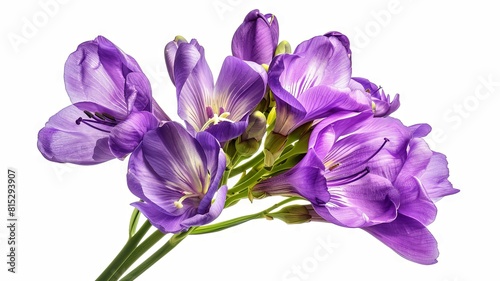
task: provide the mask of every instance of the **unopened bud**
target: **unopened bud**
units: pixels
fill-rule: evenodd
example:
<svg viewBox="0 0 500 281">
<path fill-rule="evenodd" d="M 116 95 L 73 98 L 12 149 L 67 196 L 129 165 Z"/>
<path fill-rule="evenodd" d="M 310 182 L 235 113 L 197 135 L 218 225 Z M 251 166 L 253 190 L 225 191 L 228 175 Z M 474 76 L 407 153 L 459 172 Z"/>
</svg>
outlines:
<svg viewBox="0 0 500 281">
<path fill-rule="evenodd" d="M 279 219 L 283 221 L 288 224 L 298 224 L 310 222 L 312 217 L 309 213 L 309 209 L 304 205 L 293 205 L 282 208 L 280 211 L 268 215 L 272 217 L 272 218 Z"/>
<path fill-rule="evenodd" d="M 275 52 L 275 56 L 282 54 L 288 54 L 292 52 L 291 47 L 288 41 L 282 40 L 277 47 Z"/>
</svg>

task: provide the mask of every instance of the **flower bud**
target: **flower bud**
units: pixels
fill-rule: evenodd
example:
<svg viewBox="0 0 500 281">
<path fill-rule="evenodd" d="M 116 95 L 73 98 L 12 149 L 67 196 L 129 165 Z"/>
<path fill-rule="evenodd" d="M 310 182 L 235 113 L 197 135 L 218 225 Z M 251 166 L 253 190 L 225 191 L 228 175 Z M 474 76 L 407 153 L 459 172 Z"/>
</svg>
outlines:
<svg viewBox="0 0 500 281">
<path fill-rule="evenodd" d="M 187 40 L 183 37 L 179 35 L 177 36 L 176 36 L 174 40 L 169 42 L 165 47 L 164 52 L 164 54 L 167 70 L 172 83 L 176 84 L 175 83 L 173 72 L 174 61 L 175 57 L 179 44 L 183 43 L 187 43 Z"/>
<path fill-rule="evenodd" d="M 278 43 L 279 30 L 277 18 L 271 14 L 264 15 L 257 10 L 253 10 L 247 14 L 242 24 L 238 28 L 233 36 L 232 43 L 232 51 L 233 55 L 241 59 L 255 62 L 259 64 L 269 64 L 271 61 Z"/>
<path fill-rule="evenodd" d="M 399 108 L 400 104 L 399 99 L 399 94 L 395 95 L 392 101 L 390 95 L 386 95 L 382 88 L 371 82 L 367 79 L 359 77 L 353 77 L 349 86 L 353 89 L 358 90 L 365 91 L 372 101 L 372 108 L 375 117 L 384 117 L 388 116 Z"/>
<path fill-rule="evenodd" d="M 249 117 L 248 127 L 247 127 L 245 132 L 239 137 L 235 144 L 237 152 L 246 157 L 253 155 L 259 149 L 261 140 L 266 132 L 266 118 L 264 114 L 259 111 L 254 111 Z"/>
<path fill-rule="evenodd" d="M 312 217 L 309 212 L 309 208 L 304 205 L 290 205 L 292 206 L 287 206 L 276 212 L 268 215 L 271 217 L 277 219 L 279 219 L 288 224 L 297 224 L 306 223 L 311 221 Z"/>
<path fill-rule="evenodd" d="M 277 47 L 275 52 L 275 56 L 282 54 L 288 54 L 292 53 L 291 47 L 288 41 L 282 40 Z"/>
</svg>

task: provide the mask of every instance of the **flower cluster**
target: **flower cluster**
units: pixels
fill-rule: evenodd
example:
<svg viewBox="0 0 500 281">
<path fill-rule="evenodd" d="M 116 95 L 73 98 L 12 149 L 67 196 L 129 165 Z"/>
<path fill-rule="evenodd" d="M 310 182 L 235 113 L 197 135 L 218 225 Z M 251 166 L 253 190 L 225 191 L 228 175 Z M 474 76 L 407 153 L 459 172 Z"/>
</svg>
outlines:
<svg viewBox="0 0 500 281">
<path fill-rule="evenodd" d="M 129 156 L 127 179 L 129 189 L 140 200 L 132 204 L 153 225 L 163 233 L 181 234 L 214 232 L 260 217 L 280 219 L 288 223 L 319 221 L 352 228 L 361 228 L 375 237 L 406 259 L 423 264 L 435 264 L 438 253 L 436 240 L 426 227 L 435 220 L 437 210 L 434 203 L 441 198 L 458 192 L 448 180 L 447 160 L 444 155 L 431 150 L 423 138 L 432 130 L 426 123 L 408 126 L 390 115 L 400 106 L 398 93 L 392 100 L 380 87 L 365 78 L 352 77 L 350 41 L 343 33 L 333 31 L 303 41 L 293 49 L 287 41 L 279 41 L 279 28 L 276 16 L 252 10 L 233 34 L 231 55 L 225 58 L 216 81 L 205 58 L 205 50 L 195 39 L 189 40 L 179 36 L 167 43 L 164 52 L 167 71 L 176 90 L 178 115 L 184 120 L 184 125 L 171 120 L 153 98 L 150 83 L 135 60 L 104 37 L 82 43 L 66 62 L 64 80 L 72 104 L 55 114 L 38 133 L 38 148 L 44 157 L 52 161 L 86 165 L 97 164 L 117 158 L 122 160 Z M 283 196 L 285 201 L 259 213 L 239 219 L 211 224 L 224 210 L 244 199 L 263 199 L 269 196 Z M 288 204 L 293 200 L 303 200 L 294 205 Z"/>
</svg>

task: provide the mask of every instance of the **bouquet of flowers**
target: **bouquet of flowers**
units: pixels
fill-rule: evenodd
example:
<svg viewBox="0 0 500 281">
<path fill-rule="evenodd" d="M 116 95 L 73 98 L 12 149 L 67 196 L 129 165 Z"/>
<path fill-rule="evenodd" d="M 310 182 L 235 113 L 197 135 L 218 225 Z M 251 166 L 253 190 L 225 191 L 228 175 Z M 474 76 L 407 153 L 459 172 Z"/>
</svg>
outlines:
<svg viewBox="0 0 500 281">
<path fill-rule="evenodd" d="M 165 62 L 171 80 L 176 90 L 178 114 L 185 124 L 172 121 L 153 98 L 150 83 L 135 60 L 103 36 L 83 43 L 68 57 L 64 71 L 65 86 L 72 104 L 52 116 L 38 135 L 38 148 L 44 157 L 55 162 L 93 165 L 114 159 L 128 159 L 127 181 L 129 190 L 138 198 L 133 210 L 126 244 L 97 280 L 133 280 L 190 235 L 199 235 L 223 230 L 258 218 L 277 219 L 292 224 L 321 222 L 365 230 L 407 260 L 422 264 L 434 264 L 438 256 L 437 242 L 426 227 L 435 220 L 437 210 L 434 202 L 445 196 L 458 193 L 448 180 L 449 174 L 445 155 L 431 150 L 424 139 L 432 128 L 425 123 L 408 126 L 390 116 L 400 105 L 398 93 L 392 99 L 383 89 L 365 78 L 352 77 L 350 43 L 346 35 L 334 31 L 305 40 L 293 49 L 287 41 L 280 41 L 277 16 L 252 10 L 233 35 L 231 56 L 226 57 L 216 81 L 205 58 L 205 50 L 195 39 L 189 40 L 179 36 L 165 46 Z M 278 196 L 284 199 L 262 211 L 225 221 L 216 221 L 219 215 L 242 200 L 259 200 Z M 169 241 L 130 271 L 136 261 L 167 234 L 171 235 Z M 140 214 L 146 218 L 143 225 L 137 229 Z M 158 230 L 149 233 L 151 225 Z"/>
</svg>

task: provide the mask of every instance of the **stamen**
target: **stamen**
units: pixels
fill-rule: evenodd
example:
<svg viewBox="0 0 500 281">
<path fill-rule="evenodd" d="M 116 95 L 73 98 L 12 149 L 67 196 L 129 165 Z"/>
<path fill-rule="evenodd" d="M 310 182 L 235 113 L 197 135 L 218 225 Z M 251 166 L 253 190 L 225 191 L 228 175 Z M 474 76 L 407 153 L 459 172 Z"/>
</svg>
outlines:
<svg viewBox="0 0 500 281">
<path fill-rule="evenodd" d="M 94 118 L 93 114 L 90 112 L 86 110 L 83 112 L 90 118 Z"/>
<path fill-rule="evenodd" d="M 207 129 L 211 124 L 216 125 L 222 121 L 224 121 L 233 123 L 235 122 L 226 118 L 230 116 L 230 112 L 224 112 L 219 115 L 214 113 L 213 112 L 211 108 L 210 107 L 210 111 L 212 111 L 213 115 L 213 117 L 209 118 L 209 120 L 205 123 L 201 129 L 201 131 L 203 131 Z M 207 106 L 207 108 L 207 114 L 209 111 Z"/>
<path fill-rule="evenodd" d="M 365 163 L 372 159 L 375 156 L 381 151 L 387 142 L 389 142 L 389 139 L 388 138 L 384 138 L 384 143 L 377 149 L 378 150 L 374 152 L 365 162 Z"/>
<path fill-rule="evenodd" d="M 370 173 L 370 171 L 369 167 L 365 167 L 364 169 L 354 174 L 344 177 L 340 178 L 330 179 L 330 181 L 335 182 L 340 185 L 341 184 L 348 184 L 356 181 L 362 178 L 368 174 Z"/>
<path fill-rule="evenodd" d="M 102 114 L 98 112 L 95 112 L 95 116 L 96 116 L 102 120 L 105 120 L 105 116 Z"/>
<path fill-rule="evenodd" d="M 198 194 L 194 194 L 187 192 L 185 192 L 185 195 L 180 198 L 176 201 L 174 202 L 174 206 L 179 209 L 183 208 L 185 206 L 182 203 L 185 199 L 194 197 L 198 197 Z"/>
<path fill-rule="evenodd" d="M 116 123 L 116 121 L 115 117 L 107 113 L 102 113 L 103 116 L 112 121 L 115 121 Z"/>
</svg>

